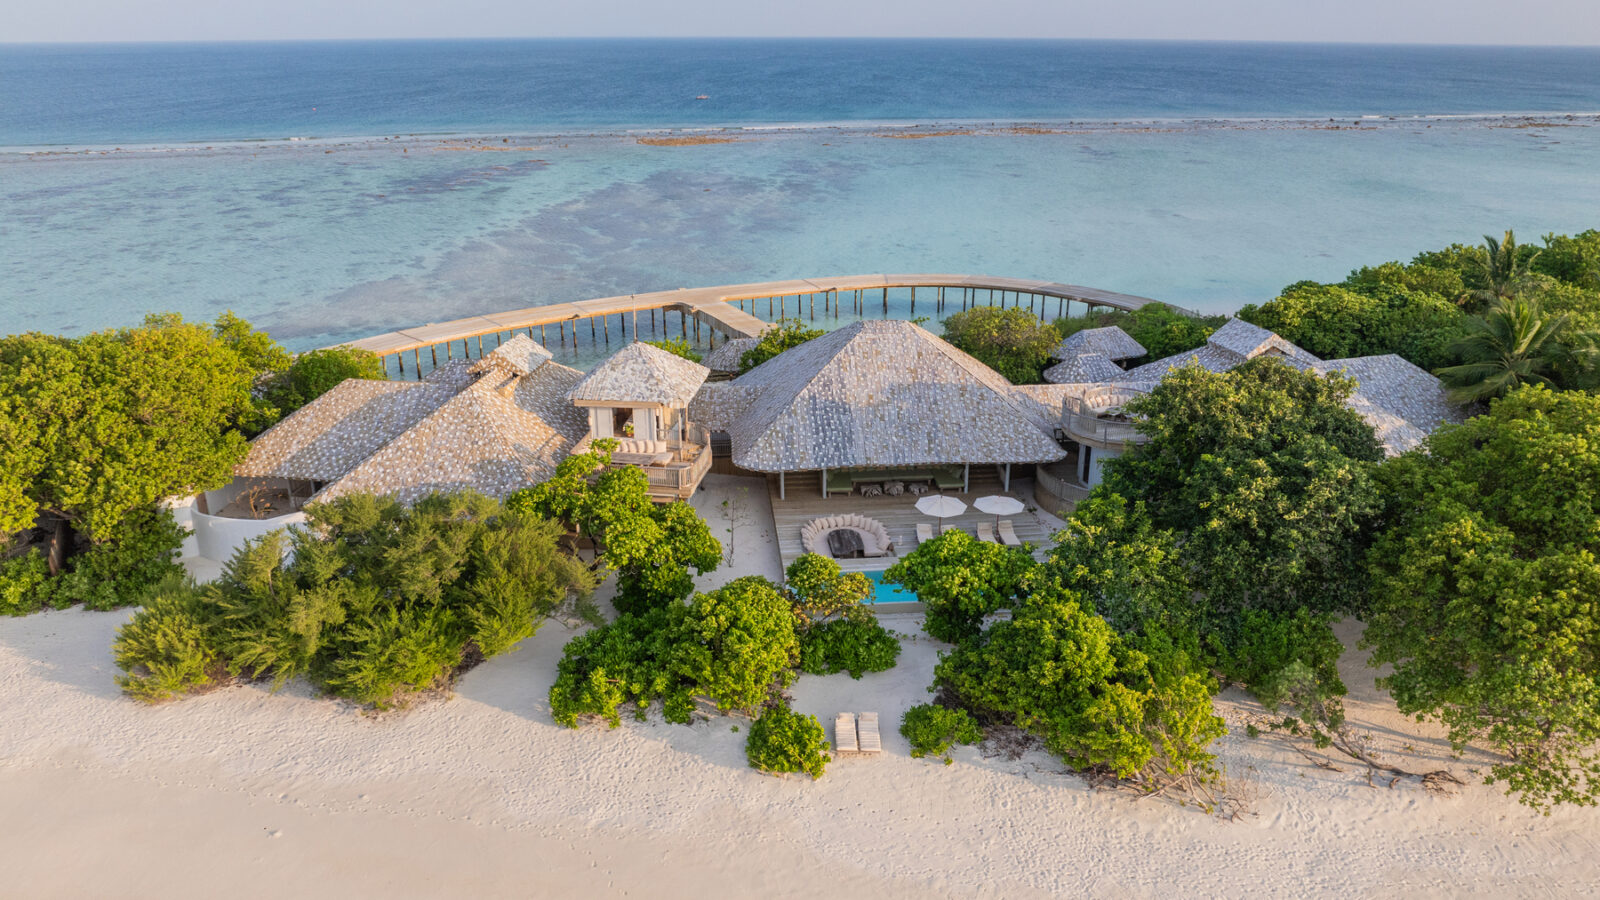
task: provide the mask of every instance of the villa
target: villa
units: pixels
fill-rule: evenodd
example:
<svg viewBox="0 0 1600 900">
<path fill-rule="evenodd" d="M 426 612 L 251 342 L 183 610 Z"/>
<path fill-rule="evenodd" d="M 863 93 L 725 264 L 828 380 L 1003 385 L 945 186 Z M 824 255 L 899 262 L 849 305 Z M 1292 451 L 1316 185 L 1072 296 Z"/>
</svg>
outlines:
<svg viewBox="0 0 1600 900">
<path fill-rule="evenodd" d="M 872 572 L 925 538 L 927 519 L 914 508 L 923 493 L 1000 494 L 1063 516 L 1100 481 L 1103 463 L 1145 439 L 1122 409 L 1178 367 L 1194 365 L 1220 373 L 1265 354 L 1304 371 L 1345 373 L 1358 384 L 1348 404 L 1367 420 L 1390 455 L 1414 447 L 1438 425 L 1463 418 L 1434 377 L 1394 355 L 1323 361 L 1265 329 L 1231 319 L 1196 350 L 1127 368 L 1147 351 L 1115 326 L 1080 331 L 1061 342 L 1043 385 L 1013 385 L 997 372 L 912 321 L 857 321 L 828 332 L 731 379 L 753 338 L 732 338 L 698 364 L 645 343 L 631 342 L 586 374 L 554 362 L 549 351 L 526 335 L 517 335 L 475 360 L 452 360 L 416 382 L 348 380 L 258 436 L 229 486 L 195 498 L 175 512 L 195 533 L 189 555 L 224 561 L 245 539 L 304 519 L 303 504 L 355 492 L 392 494 L 407 502 L 434 491 L 472 489 L 497 498 L 550 478 L 561 460 L 603 438 L 619 442 L 611 462 L 644 471 L 652 499 L 662 503 L 690 499 L 711 470 L 766 479 L 785 564 L 816 542 L 816 522 L 847 516 L 874 546 L 846 567 Z M 1005 525 L 1006 537 L 1045 546 L 1045 528 L 1029 517 Z M 989 516 L 971 513 L 948 523 L 986 533 Z"/>
</svg>

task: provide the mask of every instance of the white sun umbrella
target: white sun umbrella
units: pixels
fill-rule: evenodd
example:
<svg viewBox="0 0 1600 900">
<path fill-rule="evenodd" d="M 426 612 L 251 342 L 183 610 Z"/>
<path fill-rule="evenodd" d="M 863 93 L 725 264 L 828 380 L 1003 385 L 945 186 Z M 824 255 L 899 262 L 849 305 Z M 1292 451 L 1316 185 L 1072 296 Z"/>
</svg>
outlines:
<svg viewBox="0 0 1600 900">
<path fill-rule="evenodd" d="M 958 499 L 940 494 L 926 495 L 917 501 L 915 505 L 920 512 L 940 519 L 940 532 L 944 530 L 942 519 L 959 515 L 965 511 L 967 505 Z"/>
<path fill-rule="evenodd" d="M 1022 502 L 1012 497 L 1001 495 L 991 495 L 977 499 L 973 505 L 979 510 L 996 516 L 996 527 L 1000 516 L 1006 516 L 1015 515 L 1023 512 L 1025 508 Z"/>
</svg>

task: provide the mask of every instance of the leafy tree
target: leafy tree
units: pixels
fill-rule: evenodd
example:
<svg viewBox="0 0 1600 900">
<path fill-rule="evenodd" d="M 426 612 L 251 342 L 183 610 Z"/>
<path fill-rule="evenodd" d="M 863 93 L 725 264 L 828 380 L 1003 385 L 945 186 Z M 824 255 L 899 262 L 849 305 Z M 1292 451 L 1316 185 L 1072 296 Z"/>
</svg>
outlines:
<svg viewBox="0 0 1600 900">
<path fill-rule="evenodd" d="M 130 511 L 125 517 L 114 540 L 94 544 L 70 559 L 68 567 L 51 588 L 53 605 L 62 606 L 79 603 L 92 610 L 106 610 L 142 603 L 149 591 L 169 578 L 181 576 L 184 568 L 175 561 L 187 532 L 178 525 L 169 511 L 155 507 Z"/>
<path fill-rule="evenodd" d="M 263 399 L 282 416 L 287 416 L 348 379 L 386 380 L 387 376 L 382 359 L 370 351 L 343 345 L 336 347 L 314 350 L 299 355 L 278 376 L 267 381 L 261 392 Z"/>
<path fill-rule="evenodd" d="M 1593 291 L 1600 290 L 1600 230 L 1591 229 L 1574 236 L 1547 234 L 1544 238 L 1545 247 L 1528 263 L 1531 270 L 1551 277 L 1563 283 Z"/>
<path fill-rule="evenodd" d="M 1417 262 L 1407 264 L 1388 262 L 1375 267 L 1362 267 L 1352 271 L 1340 286 L 1361 294 L 1381 295 L 1387 289 L 1400 289 L 1408 293 L 1429 295 L 1454 304 L 1467 290 L 1461 272 L 1455 268 L 1441 268 Z"/>
<path fill-rule="evenodd" d="M 1246 610 L 1240 618 L 1234 640 L 1223 647 L 1219 655 L 1222 670 L 1229 679 L 1244 684 L 1266 707 L 1275 708 L 1285 702 L 1305 703 L 1296 694 L 1308 678 L 1318 700 L 1345 695 L 1346 689 L 1337 671 L 1337 663 L 1343 651 L 1343 644 L 1333 632 L 1328 614 L 1314 614 L 1302 607 L 1290 613 L 1277 613 L 1265 610 Z"/>
<path fill-rule="evenodd" d="M 746 750 L 749 767 L 780 775 L 799 771 L 816 779 L 822 776 L 828 761 L 829 746 L 825 739 L 823 728 L 814 716 L 794 712 L 785 706 L 767 707 L 751 726 L 747 737 Z"/>
<path fill-rule="evenodd" d="M 693 603 L 654 607 L 637 614 L 627 613 L 574 639 L 565 647 L 550 694 L 552 715 L 557 723 L 576 728 L 580 716 L 597 716 L 617 727 L 622 706 L 632 704 L 641 720 L 652 703 L 661 700 L 666 720 L 686 724 L 692 717 L 696 695 L 710 699 L 722 710 L 753 710 L 776 689 L 788 685 L 798 647 L 788 602 L 773 585 L 758 577 L 745 577 L 707 594 L 697 595 Z"/>
<path fill-rule="evenodd" d="M 669 338 L 658 341 L 644 341 L 648 344 L 690 361 L 698 363 L 702 360 L 702 355 L 695 350 L 685 338 Z"/>
<path fill-rule="evenodd" d="M 117 645 L 125 689 L 151 700 L 204 684 L 215 666 L 231 677 L 272 678 L 276 686 L 304 676 L 330 694 L 383 707 L 447 681 L 465 666 L 505 651 L 537 629 L 545 617 L 569 605 L 572 595 L 593 588 L 592 573 L 558 549 L 559 525 L 502 509 L 494 500 L 469 492 L 424 497 L 408 509 L 390 497 L 348 495 L 307 507 L 308 528 L 273 532 L 244 546 L 225 567 L 221 578 L 194 590 L 164 590 L 122 632 Z"/>
<path fill-rule="evenodd" d="M 610 454 L 617 444 L 598 440 L 591 451 L 563 459 L 552 479 L 508 496 L 506 508 L 559 520 L 578 534 L 593 538 L 607 568 L 617 572 L 618 591 L 613 602 L 619 612 L 641 612 L 648 608 L 680 602 L 694 592 L 690 568 L 702 574 L 715 570 L 721 562 L 722 548 L 702 518 L 687 503 L 654 504 L 649 497 L 647 476 L 635 466 L 610 466 Z"/>
<path fill-rule="evenodd" d="M 1147 623 L 1156 622 L 1175 629 L 1192 628 L 1196 617 L 1194 592 L 1173 531 L 1155 528 L 1143 502 L 1132 503 L 1115 493 L 1097 492 L 1077 506 L 1064 531 L 1058 534 L 1042 575 L 1080 594 L 1119 634 L 1140 631 Z"/>
<path fill-rule="evenodd" d="M 1526 297 L 1496 300 L 1483 316 L 1468 319 L 1466 334 L 1452 348 L 1465 362 L 1437 370 L 1436 374 L 1452 388 L 1451 399 L 1459 403 L 1482 401 L 1502 395 L 1524 384 L 1557 385 L 1551 376 L 1559 367 L 1576 379 L 1594 369 L 1595 343 L 1594 335 L 1574 328 L 1569 314 L 1546 314 L 1538 300 Z"/>
<path fill-rule="evenodd" d="M 836 562 L 820 555 L 807 553 L 797 558 L 787 569 L 784 590 L 790 602 L 799 641 L 799 669 L 810 674 L 825 675 L 848 670 L 853 678 L 893 668 L 901 651 L 900 643 L 879 624 L 875 614 L 863 601 L 873 592 L 870 580 L 861 573 L 844 574 Z"/>
<path fill-rule="evenodd" d="M 1592 437 L 1600 431 L 1600 398 L 1581 392 L 1555 393 L 1537 386 L 1520 388 L 1493 402 L 1487 414 L 1430 435 L 1422 450 L 1389 461 L 1380 474 L 1388 504 L 1384 531 L 1371 549 L 1372 607 L 1365 639 L 1374 665 L 1393 664 L 1393 673 L 1378 682 L 1392 693 L 1401 711 L 1442 722 L 1457 748 L 1482 740 L 1505 756 L 1491 767 L 1487 782 L 1504 784 L 1527 804 L 1547 809 L 1555 803 L 1594 804 L 1600 792 L 1600 619 L 1594 607 L 1600 588 L 1600 453 Z"/>
<path fill-rule="evenodd" d="M 1238 317 L 1276 333 L 1313 354 L 1330 359 L 1394 353 L 1419 366 L 1430 369 L 1456 361 L 1450 345 L 1463 334 L 1466 318 L 1452 301 L 1440 296 L 1386 284 L 1363 285 L 1360 291 L 1343 286 L 1301 282 L 1287 287 L 1279 297 L 1260 306 L 1248 305 L 1239 311 Z"/>
<path fill-rule="evenodd" d="M 1175 533 L 1192 585 L 1205 594 L 1205 616 L 1213 630 L 1234 620 L 1237 611 L 1247 608 L 1332 610 L 1356 605 L 1363 587 L 1360 568 L 1363 529 L 1380 507 L 1371 471 L 1384 454 L 1369 425 L 1344 404 L 1354 384 L 1336 373 L 1325 377 L 1297 371 L 1276 358 L 1260 357 L 1224 374 L 1188 366 L 1169 375 L 1151 393 L 1126 405 L 1148 439 L 1108 464 L 1104 490 L 1144 503 L 1154 527 Z"/>
<path fill-rule="evenodd" d="M 40 610 L 51 603 L 55 585 L 43 554 L 36 549 L 29 549 L 15 556 L 0 560 L 0 615 L 23 615 Z"/>
<path fill-rule="evenodd" d="M 898 584 L 915 593 L 924 605 L 924 628 L 931 637 L 955 644 L 979 634 L 984 617 L 1013 605 L 1019 597 L 1026 596 L 1028 577 L 1037 563 L 1022 549 L 977 540 L 962 530 L 950 530 L 921 545 L 890 567 L 881 579 Z"/>
<path fill-rule="evenodd" d="M 741 357 L 739 370 L 741 374 L 750 370 L 783 352 L 825 334 L 824 330 L 809 327 L 801 319 L 779 319 L 773 327 L 763 332 L 756 346 L 745 352 Z"/>
<path fill-rule="evenodd" d="M 1210 704 L 1215 685 L 1184 652 L 1154 632 L 1142 638 L 1123 638 L 1066 589 L 1047 585 L 1016 607 L 1010 620 L 995 622 L 977 639 L 963 643 L 940 661 L 935 672 L 935 685 L 947 689 L 968 708 L 1010 723 L 1041 738 L 1048 749 L 1077 769 L 1106 769 L 1121 778 L 1141 780 L 1153 790 L 1176 783 L 1197 789 L 1215 776 L 1207 745 L 1226 730 Z"/>
<path fill-rule="evenodd" d="M 1519 246 L 1511 230 L 1507 230 L 1501 240 L 1485 234 L 1482 252 L 1466 257 L 1467 264 L 1476 274 L 1475 283 L 1484 285 L 1470 293 L 1480 304 L 1489 305 L 1516 297 L 1526 285 L 1532 265 L 1540 254 Z"/>
<path fill-rule="evenodd" d="M 1192 317 L 1163 303 L 1149 303 L 1131 312 L 1113 311 L 1092 313 L 1083 317 L 1058 318 L 1054 324 L 1063 339 L 1083 329 L 1113 326 L 1119 327 L 1147 349 L 1147 357 L 1158 359 L 1201 347 L 1213 332 L 1227 320 L 1225 316 Z"/>
<path fill-rule="evenodd" d="M 1042 380 L 1042 371 L 1050 363 L 1050 355 L 1062 338 L 1054 326 L 1043 322 L 1029 310 L 1017 308 L 975 307 L 949 316 L 943 321 L 944 340 L 971 355 L 1015 384 L 1036 384 Z"/>
<path fill-rule="evenodd" d="M 933 704 L 922 704 L 911 707 L 904 715 L 900 728 L 901 733 L 911 743 L 911 754 L 914 759 L 929 756 L 941 757 L 947 766 L 953 762 L 948 750 L 955 744 L 971 745 L 983 740 L 983 734 L 976 721 L 964 710 L 949 708 Z"/>
</svg>

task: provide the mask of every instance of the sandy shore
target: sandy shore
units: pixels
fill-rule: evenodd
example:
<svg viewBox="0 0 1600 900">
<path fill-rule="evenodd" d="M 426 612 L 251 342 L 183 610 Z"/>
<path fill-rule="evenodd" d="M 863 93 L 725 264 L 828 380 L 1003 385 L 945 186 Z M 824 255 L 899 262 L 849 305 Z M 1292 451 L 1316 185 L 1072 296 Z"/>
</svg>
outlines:
<svg viewBox="0 0 1600 900">
<path fill-rule="evenodd" d="M 887 625 L 910 636 L 897 669 L 862 679 L 801 677 L 793 690 L 796 707 L 826 720 L 840 710 L 878 710 L 886 721 L 884 758 L 838 760 L 820 782 L 765 777 L 744 766 L 742 719 L 717 719 L 686 727 L 653 721 L 567 731 L 549 721 L 546 696 L 567 630 L 558 623 L 463 678 L 455 697 L 399 713 L 371 716 L 294 684 L 277 694 L 249 684 L 154 708 L 122 699 L 112 682 L 111 637 L 129 614 L 70 611 L 0 621 L 0 808 L 12 813 L 0 860 L 7 896 L 421 896 L 799 896 L 1350 895 L 1584 895 L 1600 877 L 1596 810 L 1533 813 L 1470 776 L 1481 758 L 1452 759 L 1436 730 L 1408 723 L 1372 686 L 1372 674 L 1353 651 L 1343 660 L 1351 718 L 1396 763 L 1415 769 L 1449 768 L 1470 783 L 1454 796 L 1437 796 L 1411 784 L 1371 786 L 1357 766 L 1322 770 L 1278 742 L 1231 734 L 1216 745 L 1237 792 L 1249 797 L 1252 811 L 1235 822 L 1120 792 L 1092 789 L 1041 753 L 1010 760 L 959 747 L 952 767 L 911 759 L 895 726 L 903 709 L 924 700 L 940 645 L 920 637 L 915 616 L 885 617 Z M 732 565 L 708 581 L 776 568 L 770 519 L 733 522 L 738 541 Z M 728 527 L 724 498 L 764 504 L 764 494 L 717 478 L 696 501 L 716 531 Z M 1218 704 L 1232 724 L 1256 707 L 1231 691 Z"/>
</svg>

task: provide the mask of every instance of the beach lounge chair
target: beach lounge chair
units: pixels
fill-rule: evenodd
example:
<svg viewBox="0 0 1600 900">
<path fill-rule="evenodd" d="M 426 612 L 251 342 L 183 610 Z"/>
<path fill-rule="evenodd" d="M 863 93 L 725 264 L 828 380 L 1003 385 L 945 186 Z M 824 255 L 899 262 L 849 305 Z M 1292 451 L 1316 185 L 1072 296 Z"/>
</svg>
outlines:
<svg viewBox="0 0 1600 900">
<path fill-rule="evenodd" d="M 1008 546 L 1021 546 L 1023 542 L 1019 539 L 1014 530 L 1013 523 L 1009 520 L 1002 520 L 999 524 L 998 530 L 1000 539 L 1002 543 Z"/>
<path fill-rule="evenodd" d="M 865 754 L 880 754 L 882 749 L 878 724 L 878 712 L 864 712 L 859 715 L 856 723 L 858 736 L 858 752 Z"/>
<path fill-rule="evenodd" d="M 834 750 L 835 754 L 858 752 L 857 723 L 855 714 L 846 712 L 837 714 L 835 722 L 835 731 Z"/>
<path fill-rule="evenodd" d="M 917 533 L 917 539 L 919 544 L 933 540 L 935 536 L 932 525 L 925 523 L 918 523 L 916 527 Z"/>
<path fill-rule="evenodd" d="M 976 534 L 979 541 L 990 543 L 997 543 L 994 533 L 993 528 L 990 523 L 985 521 L 980 523 L 976 527 Z"/>
</svg>

